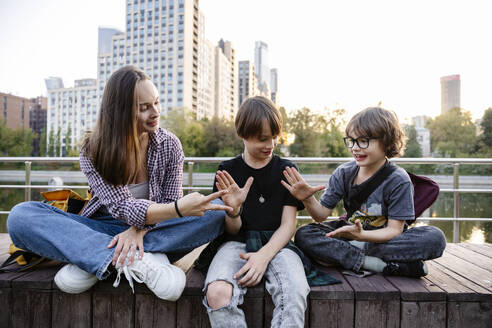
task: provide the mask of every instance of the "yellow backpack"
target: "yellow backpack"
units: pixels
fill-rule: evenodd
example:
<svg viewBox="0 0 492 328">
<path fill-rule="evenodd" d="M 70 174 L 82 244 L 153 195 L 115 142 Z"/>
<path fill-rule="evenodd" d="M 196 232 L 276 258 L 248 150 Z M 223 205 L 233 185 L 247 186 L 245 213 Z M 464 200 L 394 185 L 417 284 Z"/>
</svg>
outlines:
<svg viewBox="0 0 492 328">
<path fill-rule="evenodd" d="M 58 190 L 45 192 L 41 192 L 41 194 L 44 198 L 46 203 L 68 213 L 79 214 L 81 213 L 84 207 L 91 197 L 88 192 L 85 199 L 73 190 L 66 189 L 64 190 Z M 8 252 L 10 256 L 0 267 L 0 272 L 20 272 L 32 267 L 44 261 L 45 258 L 17 247 L 11 242 Z M 15 262 L 17 262 L 18 266 L 11 268 L 6 268 Z"/>
</svg>

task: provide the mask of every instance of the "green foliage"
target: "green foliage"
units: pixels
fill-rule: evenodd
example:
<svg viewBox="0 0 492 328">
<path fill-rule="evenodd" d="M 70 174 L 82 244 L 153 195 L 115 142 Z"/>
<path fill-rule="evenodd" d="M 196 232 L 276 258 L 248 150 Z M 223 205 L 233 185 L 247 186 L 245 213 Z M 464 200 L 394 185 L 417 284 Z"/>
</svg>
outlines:
<svg viewBox="0 0 492 328">
<path fill-rule="evenodd" d="M 237 137 L 233 122 L 220 120 L 215 117 L 211 120 L 203 120 L 197 121 L 192 115 L 188 115 L 185 109 L 180 111 L 173 111 L 163 118 L 163 127 L 174 133 L 180 140 L 182 144 L 185 156 L 192 157 L 231 157 L 236 155 L 242 151 L 243 146 L 241 139 Z"/>
<path fill-rule="evenodd" d="M 403 157 L 415 158 L 422 157 L 422 151 L 420 145 L 417 140 L 417 133 L 415 127 L 412 125 L 407 125 L 405 128 L 405 133 L 408 139 Z"/>
<path fill-rule="evenodd" d="M 487 147 L 492 147 L 492 108 L 488 108 L 484 113 L 482 120 L 480 124 L 482 131 L 482 137 L 481 137 L 484 143 Z"/>
<path fill-rule="evenodd" d="M 279 145 L 274 151 L 281 156 L 288 154 L 293 156 L 332 157 L 342 157 L 350 155 L 343 142 L 343 135 L 342 128 L 345 124 L 345 111 L 341 109 L 329 111 L 327 115 L 321 115 L 311 112 L 307 107 L 294 112 L 290 117 L 284 108 L 280 108 L 283 122 L 283 132 L 279 139 Z M 168 112 L 167 116 L 161 118 L 163 127 L 172 132 L 180 139 L 185 155 L 189 157 L 232 157 L 242 152 L 244 146 L 242 141 L 237 135 L 233 121 L 223 120 L 215 117 L 210 120 L 198 120 L 185 109 Z M 294 134 L 295 142 L 287 147 L 287 140 L 290 133 Z"/>
<path fill-rule="evenodd" d="M 47 137 L 46 128 L 43 128 L 40 135 L 40 139 L 39 143 L 40 147 L 40 156 L 43 157 L 47 156 Z"/>
<path fill-rule="evenodd" d="M 476 145 L 477 153 L 484 157 L 492 157 L 492 108 L 488 108 L 484 113 L 480 125 L 481 130 L 481 134 L 478 138 L 477 147 Z"/>
<path fill-rule="evenodd" d="M 31 129 L 22 129 L 24 128 L 12 129 L 8 128 L 3 120 L 0 120 L 0 156 L 30 156 L 32 149 L 33 133 Z"/>
<path fill-rule="evenodd" d="M 49 149 L 47 149 L 47 155 L 50 157 L 54 157 L 55 155 L 55 141 L 54 130 L 52 129 L 50 130 L 49 139 Z"/>
<path fill-rule="evenodd" d="M 470 112 L 460 108 L 454 108 L 446 113 L 429 120 L 426 126 L 430 130 L 431 138 L 431 149 L 443 157 L 467 157 L 476 153 L 476 145 L 477 141 L 476 132 L 476 127 L 472 121 L 472 117 Z"/>
<path fill-rule="evenodd" d="M 227 157 L 236 155 L 242 152 L 243 148 L 243 141 L 237 136 L 234 124 L 232 121 L 226 121 L 220 120 L 215 116 L 210 122 L 204 122 L 204 133 L 206 137 L 203 146 L 204 148 L 202 152 L 203 156 L 213 157 L 214 156 L 227 156 Z"/>
<path fill-rule="evenodd" d="M 59 157 L 61 156 L 61 131 L 62 130 L 58 129 L 55 139 L 54 146 L 54 156 Z"/>
<path fill-rule="evenodd" d="M 319 155 L 319 145 L 316 141 L 318 135 L 320 131 L 317 131 L 317 121 L 318 115 L 314 114 L 307 108 L 302 108 L 302 109 L 295 111 L 293 115 L 288 122 L 288 130 L 295 135 L 295 141 L 290 145 L 289 149 L 292 156 L 315 157 Z"/>
<path fill-rule="evenodd" d="M 346 112 L 342 109 L 335 110 L 330 112 L 326 115 L 322 115 L 311 112 L 307 107 L 296 111 L 288 119 L 287 127 L 290 133 L 294 134 L 295 138 L 294 142 L 290 145 L 289 149 L 292 156 L 305 157 L 341 157 L 348 156 L 348 151 L 343 142 L 343 135 L 342 128 L 345 124 L 344 116 Z"/>
<path fill-rule="evenodd" d="M 68 154 L 72 153 L 72 134 L 71 127 L 69 126 L 64 138 L 65 150 L 66 153 L 65 156 L 69 156 Z"/>
</svg>

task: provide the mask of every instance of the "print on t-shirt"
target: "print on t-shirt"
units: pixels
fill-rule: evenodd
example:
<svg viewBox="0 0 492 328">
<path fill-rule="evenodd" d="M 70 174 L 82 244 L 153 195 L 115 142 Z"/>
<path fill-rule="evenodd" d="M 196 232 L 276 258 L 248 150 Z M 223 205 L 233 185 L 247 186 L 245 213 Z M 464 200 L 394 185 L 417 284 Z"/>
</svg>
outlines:
<svg viewBox="0 0 492 328">
<path fill-rule="evenodd" d="M 359 219 L 362 225 L 365 230 L 370 230 L 384 227 L 386 225 L 387 219 L 382 212 L 382 205 L 377 203 L 372 203 L 368 209 L 366 203 L 364 203 L 359 210 L 354 212 L 353 215 L 346 221 L 350 224 L 355 224 L 356 219 Z"/>
</svg>

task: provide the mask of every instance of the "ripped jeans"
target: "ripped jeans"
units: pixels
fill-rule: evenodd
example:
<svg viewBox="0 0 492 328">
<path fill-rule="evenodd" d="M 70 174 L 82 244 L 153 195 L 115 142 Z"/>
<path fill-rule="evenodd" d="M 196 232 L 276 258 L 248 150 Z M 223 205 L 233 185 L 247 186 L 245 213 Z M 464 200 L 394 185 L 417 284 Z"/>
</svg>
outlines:
<svg viewBox="0 0 492 328">
<path fill-rule="evenodd" d="M 307 296 L 310 290 L 305 275 L 302 263 L 298 255 L 288 248 L 282 248 L 268 265 L 264 275 L 266 279 L 266 289 L 272 297 L 274 308 L 271 327 L 303 327 L 307 302 Z M 240 258 L 239 253 L 246 253 L 245 243 L 230 241 L 221 246 L 210 265 L 205 282 L 204 293 L 210 283 L 220 280 L 230 283 L 233 287 L 232 299 L 228 305 L 217 309 L 209 308 L 205 295 L 203 303 L 207 310 L 210 321 L 212 327 L 247 327 L 244 314 L 237 306 L 242 304 L 247 288 L 239 286 L 233 276 L 247 261 Z"/>
</svg>

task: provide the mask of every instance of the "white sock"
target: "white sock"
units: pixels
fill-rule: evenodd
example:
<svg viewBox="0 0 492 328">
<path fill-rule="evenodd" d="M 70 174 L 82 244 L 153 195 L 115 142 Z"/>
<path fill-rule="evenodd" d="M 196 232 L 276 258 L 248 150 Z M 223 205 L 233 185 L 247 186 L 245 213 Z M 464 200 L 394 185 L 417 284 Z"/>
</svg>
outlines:
<svg viewBox="0 0 492 328">
<path fill-rule="evenodd" d="M 375 272 L 382 273 L 384 268 L 386 267 L 387 263 L 380 259 L 380 258 L 369 256 L 365 256 L 362 268 L 370 271 Z"/>
<path fill-rule="evenodd" d="M 350 240 L 352 241 L 349 241 L 350 244 L 362 250 L 363 250 L 366 243 L 362 241 Z"/>
<path fill-rule="evenodd" d="M 428 268 L 425 261 L 423 261 L 423 270 L 426 276 L 428 273 Z"/>
</svg>

